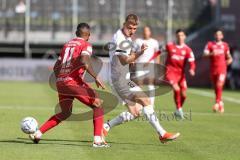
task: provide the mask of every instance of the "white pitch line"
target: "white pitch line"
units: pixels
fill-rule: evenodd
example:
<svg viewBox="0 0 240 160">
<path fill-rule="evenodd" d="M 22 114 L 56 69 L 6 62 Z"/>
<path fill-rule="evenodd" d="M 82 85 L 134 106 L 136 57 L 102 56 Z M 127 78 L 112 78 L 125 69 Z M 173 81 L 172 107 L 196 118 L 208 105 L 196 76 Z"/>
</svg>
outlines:
<svg viewBox="0 0 240 160">
<path fill-rule="evenodd" d="M 43 106 L 34 106 L 36 107 L 32 106 L 1 106 L 0 104 L 0 110 L 8 109 L 13 110 L 45 110 L 54 111 L 54 108 Z M 202 116 L 218 116 L 221 114 L 217 114 L 205 112 L 193 112 L 191 111 L 192 116 L 193 115 Z M 240 114 L 236 113 L 224 113 L 223 116 L 239 117 L 240 115 Z M 174 113 L 170 111 L 161 111 L 159 112 L 160 113 L 156 112 L 157 116 L 159 114 L 163 114 L 170 115 Z M 121 111 L 117 111 L 113 110 L 113 111 L 110 112 L 113 113 L 117 113 Z M 190 111 L 187 111 L 186 109 L 185 113 L 189 115 L 190 113 Z"/>
<path fill-rule="evenodd" d="M 206 97 L 214 98 L 216 96 L 213 94 L 205 91 L 194 89 L 189 89 L 189 91 L 187 92 L 194 94 Z M 223 100 L 231 102 L 238 104 L 240 104 L 240 100 L 232 97 L 224 96 L 223 95 Z"/>
<path fill-rule="evenodd" d="M 8 105 L 1 106 L 0 104 L 0 110 L 3 109 L 9 109 L 24 110 L 54 110 L 54 108 L 47 107 L 45 106 L 46 107 L 42 106 L 6 106 Z"/>
</svg>

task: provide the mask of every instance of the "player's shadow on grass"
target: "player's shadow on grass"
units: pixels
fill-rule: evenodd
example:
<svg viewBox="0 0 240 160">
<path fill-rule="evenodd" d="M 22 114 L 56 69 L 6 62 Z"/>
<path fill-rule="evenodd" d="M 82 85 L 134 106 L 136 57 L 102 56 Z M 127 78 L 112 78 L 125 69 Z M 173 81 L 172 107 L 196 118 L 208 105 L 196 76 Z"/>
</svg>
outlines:
<svg viewBox="0 0 240 160">
<path fill-rule="evenodd" d="M 29 142 L 22 140 L 0 140 L 0 143 L 15 143 L 28 144 L 34 144 L 32 142 L 28 141 Z"/>
<path fill-rule="evenodd" d="M 50 145 L 48 144 L 55 145 L 63 145 L 76 146 L 89 147 L 89 142 L 91 145 L 92 141 L 73 141 L 71 142 L 76 142 L 87 143 L 85 144 L 76 144 L 70 143 L 72 144 L 68 143 L 58 143 L 61 142 L 70 142 L 66 140 L 50 139 L 41 139 L 41 142 L 38 144 L 43 145 Z M 17 143 L 22 144 L 35 145 L 37 145 L 32 142 L 32 141 L 27 138 L 19 138 L 19 137 L 15 140 L 0 140 L 0 144 L 3 143 L 15 143 L 15 144 Z M 54 142 L 55 143 L 50 143 L 50 142 Z"/>
<path fill-rule="evenodd" d="M 89 146 L 89 144 L 92 144 L 92 141 L 86 140 L 74 140 L 58 139 L 41 139 L 40 143 L 38 144 L 53 144 L 62 145 L 79 146 Z M 144 144 L 140 143 L 124 142 L 120 142 L 108 141 L 109 144 L 124 145 L 132 145 L 137 146 L 141 145 L 146 146 L 161 146 L 161 147 L 165 145 L 161 145 L 159 141 L 159 144 Z M 17 138 L 16 143 L 20 143 L 33 144 L 32 142 L 25 142 L 28 141 L 30 140 L 26 138 Z M 57 142 L 74 142 L 72 143 L 59 143 Z M 86 143 L 84 144 L 74 144 L 76 143 Z M 55 142 L 53 143 L 48 143 L 50 142 Z M 15 141 L 11 142 L 14 143 L 14 142 Z M 1 140 L 0 142 L 1 144 Z"/>
</svg>

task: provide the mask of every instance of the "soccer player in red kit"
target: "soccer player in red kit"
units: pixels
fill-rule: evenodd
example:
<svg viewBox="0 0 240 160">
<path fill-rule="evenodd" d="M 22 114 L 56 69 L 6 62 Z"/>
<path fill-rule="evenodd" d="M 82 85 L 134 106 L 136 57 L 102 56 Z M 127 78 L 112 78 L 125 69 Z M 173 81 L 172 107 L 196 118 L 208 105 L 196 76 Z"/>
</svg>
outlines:
<svg viewBox="0 0 240 160">
<path fill-rule="evenodd" d="M 40 127 L 40 129 L 33 134 L 30 134 L 30 138 L 36 143 L 38 143 L 42 135 L 43 134 L 60 123 L 62 121 L 68 118 L 72 113 L 72 103 L 75 98 L 84 104 L 92 108 L 93 112 L 94 138 L 93 147 L 106 147 L 108 146 L 105 142 L 102 137 L 103 117 L 104 112 L 102 106 L 101 107 L 102 101 L 98 97 L 94 90 L 83 80 L 83 74 L 87 71 L 95 80 L 97 87 L 100 87 L 104 89 L 104 85 L 99 79 L 91 66 L 90 57 L 92 53 L 92 47 L 88 40 L 90 36 L 90 26 L 86 23 L 80 23 L 77 27 L 76 36 L 78 37 L 72 39 L 63 46 L 62 50 L 58 59 L 54 67 L 54 71 L 56 78 L 56 85 L 58 93 L 59 99 L 59 105 L 61 108 L 61 112 L 53 116 L 46 122 Z"/>
<path fill-rule="evenodd" d="M 187 82 L 186 84 L 185 72 L 186 62 L 190 63 L 190 67 L 189 72 L 191 76 L 195 76 L 195 60 L 194 55 L 191 48 L 185 44 L 186 35 L 184 31 L 182 29 L 178 29 L 176 32 L 176 42 L 171 42 L 166 45 L 167 56 L 166 65 L 166 73 L 165 77 L 166 79 L 171 85 L 173 89 L 174 93 L 174 98 L 177 110 L 176 109 L 175 116 L 182 118 L 180 119 L 184 119 L 184 114 L 182 109 L 184 102 L 186 98 Z"/>
<path fill-rule="evenodd" d="M 215 41 L 211 41 L 207 43 L 206 47 L 205 47 L 203 56 L 208 57 L 210 58 L 211 66 L 210 64 L 211 70 L 210 68 L 211 75 L 211 79 L 213 83 L 216 97 L 215 98 L 215 104 L 213 107 L 213 111 L 223 113 L 224 111 L 224 104 L 222 100 L 222 95 L 223 87 L 225 82 L 227 70 L 227 65 L 230 65 L 232 62 L 232 58 L 230 52 L 229 45 L 225 42 L 223 40 L 224 37 L 223 32 L 220 28 L 215 31 Z"/>
</svg>

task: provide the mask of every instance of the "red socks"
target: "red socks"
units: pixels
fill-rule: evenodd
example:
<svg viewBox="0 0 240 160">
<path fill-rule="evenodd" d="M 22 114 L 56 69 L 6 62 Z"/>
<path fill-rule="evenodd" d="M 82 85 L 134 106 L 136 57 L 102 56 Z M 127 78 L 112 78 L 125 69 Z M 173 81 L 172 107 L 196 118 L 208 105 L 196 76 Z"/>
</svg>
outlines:
<svg viewBox="0 0 240 160">
<path fill-rule="evenodd" d="M 177 109 L 181 108 L 182 107 L 181 104 L 181 95 L 180 90 L 174 90 L 174 98 Z"/>
<path fill-rule="evenodd" d="M 183 105 L 186 99 L 186 96 L 181 94 L 181 90 L 177 90 L 177 92 L 175 89 L 174 94 L 174 98 L 177 109 L 182 108 Z"/>
<path fill-rule="evenodd" d="M 103 108 L 95 108 L 97 107 L 93 108 L 93 118 L 94 132 L 94 136 L 101 136 L 102 134 L 103 125 L 104 121 L 103 115 L 104 113 Z"/>
<path fill-rule="evenodd" d="M 93 118 L 94 132 L 94 136 L 101 136 L 102 132 L 103 123 L 104 121 L 103 117 L 104 111 L 103 113 L 103 108 L 93 108 Z M 71 115 L 67 114 L 60 113 L 51 117 L 48 121 L 43 124 L 40 128 L 41 133 L 45 133 L 46 132 L 52 128 L 56 126 L 62 121 L 68 118 Z"/>
<path fill-rule="evenodd" d="M 181 95 L 181 105 L 182 107 L 186 99 L 186 96 Z"/>
<path fill-rule="evenodd" d="M 61 121 L 57 115 L 55 115 L 51 117 L 48 121 L 43 124 L 40 128 L 41 133 L 44 133 L 57 125 L 61 122 Z"/>
<path fill-rule="evenodd" d="M 217 104 L 218 103 L 222 100 L 222 87 L 218 86 L 215 86 L 215 92 L 216 98 L 215 96 L 216 100 L 215 98 Z"/>
</svg>

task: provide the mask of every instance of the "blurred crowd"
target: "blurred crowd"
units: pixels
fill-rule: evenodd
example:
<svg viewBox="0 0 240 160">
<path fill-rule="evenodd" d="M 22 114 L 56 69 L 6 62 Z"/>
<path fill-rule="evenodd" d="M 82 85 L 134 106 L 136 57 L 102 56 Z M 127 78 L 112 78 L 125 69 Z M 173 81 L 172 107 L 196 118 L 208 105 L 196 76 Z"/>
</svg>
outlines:
<svg viewBox="0 0 240 160">
<path fill-rule="evenodd" d="M 235 46 L 232 49 L 231 53 L 233 58 L 233 61 L 230 67 L 229 68 L 227 77 L 228 81 L 228 86 L 232 89 L 240 89 L 240 48 Z"/>
</svg>

